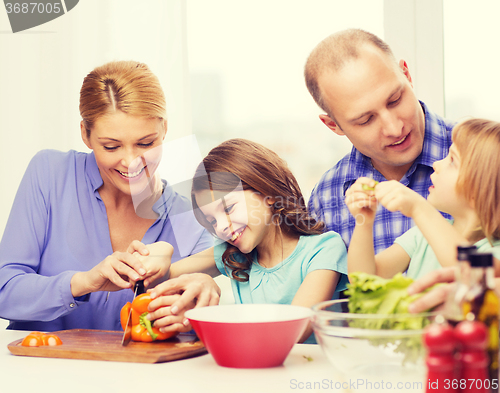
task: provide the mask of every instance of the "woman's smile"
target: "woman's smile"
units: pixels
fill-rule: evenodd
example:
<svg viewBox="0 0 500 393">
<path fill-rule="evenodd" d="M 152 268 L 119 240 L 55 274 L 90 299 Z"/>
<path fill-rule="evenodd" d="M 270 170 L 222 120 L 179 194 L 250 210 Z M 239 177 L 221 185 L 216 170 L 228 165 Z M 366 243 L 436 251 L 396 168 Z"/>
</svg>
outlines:
<svg viewBox="0 0 500 393">
<path fill-rule="evenodd" d="M 139 170 L 134 172 L 125 172 L 118 170 L 116 170 L 121 176 L 128 180 L 135 178 L 136 178 L 144 172 L 144 169 L 147 167 L 141 167 L 143 168 Z"/>
</svg>

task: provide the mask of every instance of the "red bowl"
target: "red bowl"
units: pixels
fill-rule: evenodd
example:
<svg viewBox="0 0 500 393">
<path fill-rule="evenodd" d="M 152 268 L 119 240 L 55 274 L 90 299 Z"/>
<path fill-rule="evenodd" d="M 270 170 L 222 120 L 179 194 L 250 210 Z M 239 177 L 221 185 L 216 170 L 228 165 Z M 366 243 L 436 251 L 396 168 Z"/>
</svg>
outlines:
<svg viewBox="0 0 500 393">
<path fill-rule="evenodd" d="M 198 308 L 186 311 L 185 315 L 191 323 L 198 336 L 219 366 L 238 368 L 257 368 L 276 367 L 283 363 L 293 346 L 298 340 L 307 326 L 312 315 L 312 310 L 306 307 L 278 304 L 233 304 Z"/>
</svg>

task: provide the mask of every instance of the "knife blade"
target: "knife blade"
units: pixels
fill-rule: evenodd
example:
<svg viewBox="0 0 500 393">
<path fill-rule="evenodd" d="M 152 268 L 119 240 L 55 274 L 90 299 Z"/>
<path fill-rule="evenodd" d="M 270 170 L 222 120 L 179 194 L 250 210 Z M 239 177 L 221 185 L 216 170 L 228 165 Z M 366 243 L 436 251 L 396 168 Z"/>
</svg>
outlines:
<svg viewBox="0 0 500 393">
<path fill-rule="evenodd" d="M 132 327 L 131 319 L 132 309 L 130 309 L 128 316 L 126 325 L 121 344 L 123 346 L 127 346 L 131 339 L 131 335 Z M 144 284 L 144 280 L 141 280 L 136 282 L 134 286 L 134 294 L 133 299 L 134 299 L 139 295 L 145 292 Z"/>
</svg>

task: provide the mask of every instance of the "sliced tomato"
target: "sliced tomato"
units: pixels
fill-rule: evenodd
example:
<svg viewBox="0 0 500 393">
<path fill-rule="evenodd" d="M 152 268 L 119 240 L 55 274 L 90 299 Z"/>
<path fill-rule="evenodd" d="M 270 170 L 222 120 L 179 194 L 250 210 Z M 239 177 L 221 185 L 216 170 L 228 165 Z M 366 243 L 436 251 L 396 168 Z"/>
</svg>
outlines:
<svg viewBox="0 0 500 393">
<path fill-rule="evenodd" d="M 36 332 L 32 332 L 26 336 L 23 340 L 21 344 L 22 346 L 35 347 L 42 346 L 44 345 L 43 340 L 43 333 L 34 331 Z"/>
<path fill-rule="evenodd" d="M 42 336 L 43 345 L 51 346 L 55 346 L 62 345 L 62 341 L 57 335 L 53 334 L 46 334 Z"/>
</svg>

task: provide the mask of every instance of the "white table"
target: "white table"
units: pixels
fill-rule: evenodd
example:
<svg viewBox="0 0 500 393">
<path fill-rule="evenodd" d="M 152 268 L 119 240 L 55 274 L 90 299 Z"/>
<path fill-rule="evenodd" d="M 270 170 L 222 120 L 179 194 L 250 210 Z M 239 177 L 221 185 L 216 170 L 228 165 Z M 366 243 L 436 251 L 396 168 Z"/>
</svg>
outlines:
<svg viewBox="0 0 500 393">
<path fill-rule="evenodd" d="M 318 345 L 296 344 L 282 366 L 268 369 L 238 369 L 219 367 L 210 354 L 188 359 L 158 364 L 145 364 L 84 360 L 26 357 L 12 355 L 7 348 L 8 344 L 27 335 L 26 331 L 0 330 L 0 392 L 41 393 L 113 393 L 117 392 L 150 393 L 185 393 L 218 393 L 229 392 L 233 393 L 318 392 L 342 392 L 334 387 L 337 380 L 333 369 Z M 313 361 L 308 361 L 305 357 L 311 357 Z"/>
</svg>

